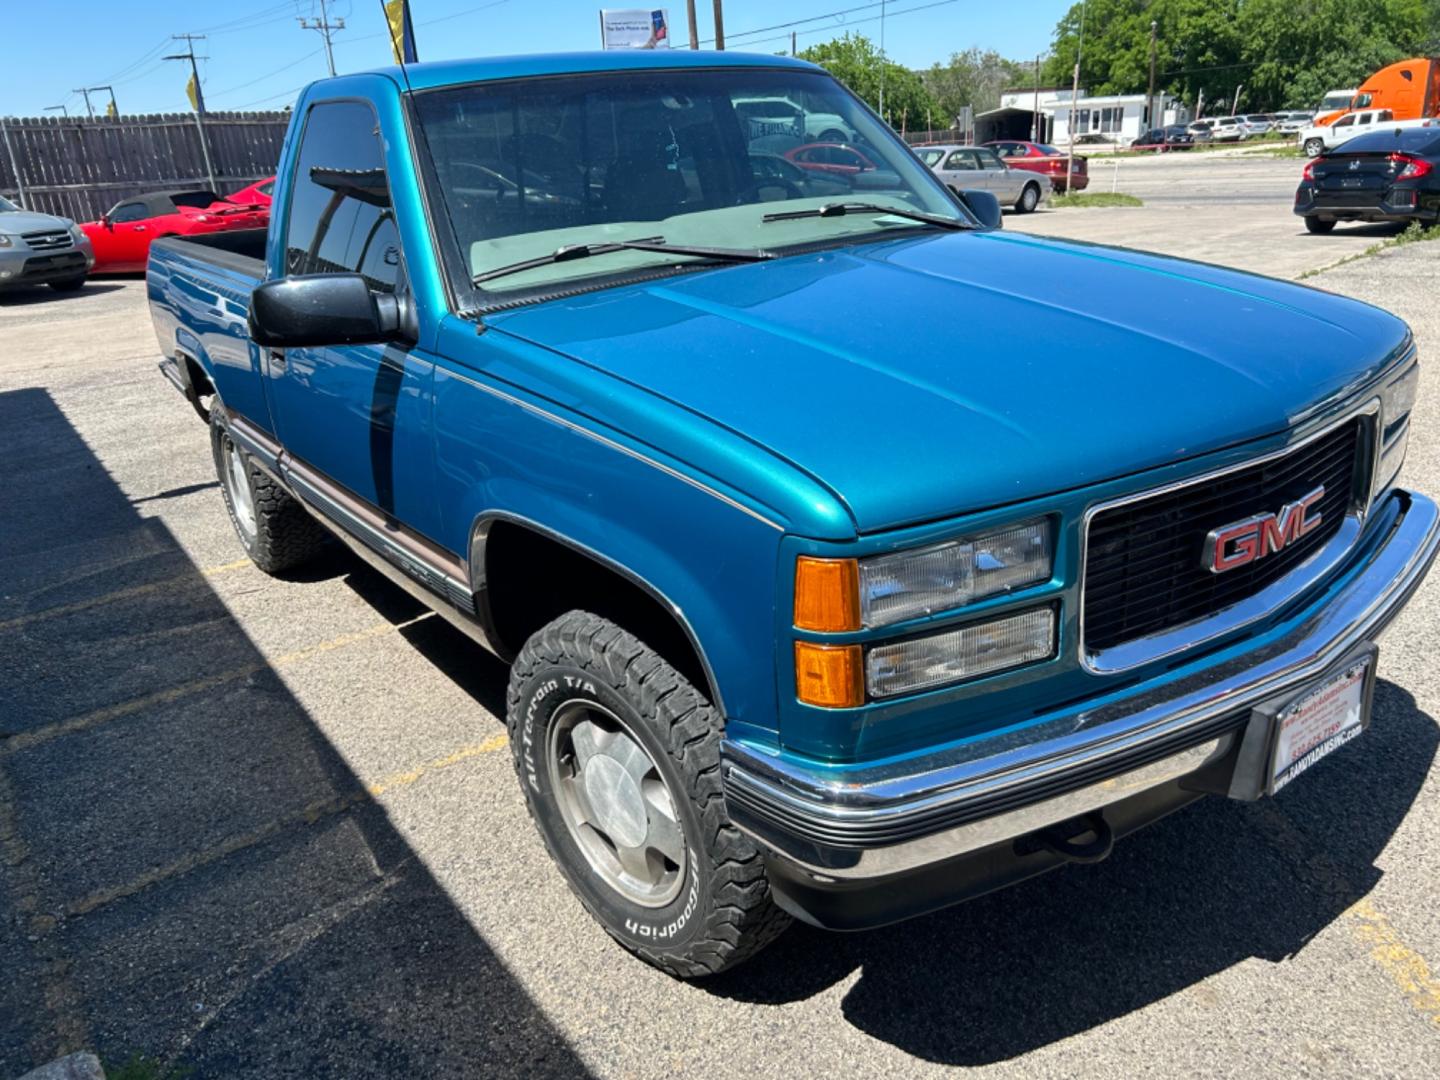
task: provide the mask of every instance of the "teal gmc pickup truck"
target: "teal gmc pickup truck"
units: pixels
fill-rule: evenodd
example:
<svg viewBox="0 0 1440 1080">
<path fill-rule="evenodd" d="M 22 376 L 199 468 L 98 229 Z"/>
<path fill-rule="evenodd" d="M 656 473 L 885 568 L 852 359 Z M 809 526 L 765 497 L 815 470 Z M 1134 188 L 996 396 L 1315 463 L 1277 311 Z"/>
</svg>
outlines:
<svg viewBox="0 0 1440 1080">
<path fill-rule="evenodd" d="M 819 67 L 764 55 L 649 50 L 412 65 L 316 82 L 300 96 L 282 155 L 269 231 L 156 242 L 147 284 L 165 374 L 209 424 L 216 470 L 240 542 L 262 570 L 285 574 L 340 541 L 511 666 L 506 718 L 520 789 L 558 869 L 603 928 L 646 961 L 683 978 L 717 973 L 758 952 L 793 919 L 848 930 L 902 920 L 1057 867 L 1103 859 L 1122 836 L 1199 797 L 1269 798 L 1368 727 L 1380 635 L 1424 578 L 1440 542 L 1435 504 L 1397 485 L 1418 385 L 1416 350 L 1406 325 L 1378 309 L 1293 284 L 1135 252 L 1005 233 L 993 195 L 949 190 L 860 102 Z M 810 152 L 808 116 L 836 118 L 872 168 L 836 172 Z M 1326 767 L 1367 752 L 1363 736 Z"/>
</svg>

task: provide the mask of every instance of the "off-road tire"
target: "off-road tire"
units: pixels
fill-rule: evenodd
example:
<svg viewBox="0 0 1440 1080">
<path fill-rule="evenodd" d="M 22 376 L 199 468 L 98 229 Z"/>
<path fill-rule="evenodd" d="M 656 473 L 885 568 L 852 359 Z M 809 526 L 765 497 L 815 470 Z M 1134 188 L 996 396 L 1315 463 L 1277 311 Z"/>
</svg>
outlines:
<svg viewBox="0 0 1440 1080">
<path fill-rule="evenodd" d="M 76 276 L 52 281 L 48 283 L 53 290 L 64 293 L 77 291 L 85 285 L 87 278 L 86 273 Z"/>
<path fill-rule="evenodd" d="M 642 959 L 677 978 L 695 978 L 718 974 L 753 956 L 781 934 L 792 920 L 773 901 L 759 848 L 729 821 L 721 786 L 720 765 L 721 717 L 706 697 L 655 652 L 620 626 L 587 612 L 571 611 L 538 630 L 525 644 L 512 667 L 507 696 L 507 720 L 514 761 L 530 814 L 549 852 L 581 903 L 611 936 Z M 670 793 L 688 852 L 677 896 L 663 907 L 642 907 L 603 879 L 585 858 L 561 812 L 547 762 L 551 721 L 578 700 L 593 702 L 619 719 L 651 759 Z"/>
<path fill-rule="evenodd" d="M 239 539 L 247 554 L 259 569 L 271 575 L 280 575 L 298 568 L 316 558 L 329 544 L 328 534 L 300 504 L 271 477 L 256 466 L 240 448 L 233 443 L 226 427 L 223 409 L 212 406 L 210 427 L 213 456 L 226 508 Z M 225 459 L 227 448 L 232 447 L 240 459 L 254 509 L 255 529 L 252 537 L 242 527 L 232 495 Z"/>
<path fill-rule="evenodd" d="M 1336 224 L 1335 220 L 1328 220 L 1322 219 L 1312 216 L 1306 216 L 1304 219 L 1306 230 L 1312 234 L 1322 235 L 1332 232 Z"/>
<path fill-rule="evenodd" d="M 1016 213 L 1029 213 L 1034 211 L 1040 202 L 1041 193 L 1039 185 L 1034 183 L 1027 183 L 1015 205 Z"/>
</svg>

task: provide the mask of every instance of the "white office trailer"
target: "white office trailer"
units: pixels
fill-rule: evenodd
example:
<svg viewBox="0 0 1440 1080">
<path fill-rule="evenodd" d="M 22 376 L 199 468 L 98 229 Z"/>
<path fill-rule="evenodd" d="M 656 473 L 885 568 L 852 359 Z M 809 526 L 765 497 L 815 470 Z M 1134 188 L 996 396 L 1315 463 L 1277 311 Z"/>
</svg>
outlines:
<svg viewBox="0 0 1440 1080">
<path fill-rule="evenodd" d="M 1099 140 L 1125 145 L 1153 127 L 1189 123 L 1191 112 L 1177 99 L 1165 93 L 1156 93 L 1156 117 L 1153 124 L 1149 115 L 1147 94 L 1091 96 L 1082 89 L 1071 108 L 1071 88 L 1043 88 L 1015 88 L 1002 92 L 1000 107 L 975 116 L 977 142 L 1000 138 L 1031 139 L 1037 108 L 1039 117 L 1037 141 L 1063 146 L 1068 144 L 1073 114 L 1077 141 L 1088 135 L 1094 138 L 1084 140 L 1087 144 Z"/>
</svg>

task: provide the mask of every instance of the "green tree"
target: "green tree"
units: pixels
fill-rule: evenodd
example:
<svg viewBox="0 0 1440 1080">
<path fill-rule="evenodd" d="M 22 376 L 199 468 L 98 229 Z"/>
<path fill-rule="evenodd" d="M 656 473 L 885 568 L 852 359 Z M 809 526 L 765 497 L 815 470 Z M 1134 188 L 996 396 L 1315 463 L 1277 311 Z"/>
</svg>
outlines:
<svg viewBox="0 0 1440 1080">
<path fill-rule="evenodd" d="M 1148 87 L 1150 23 L 1157 24 L 1157 90 L 1167 91 L 1194 105 L 1202 89 L 1208 102 L 1232 102 L 1237 88 L 1242 90 L 1241 109 L 1259 110 L 1314 105 L 1326 90 L 1356 85 L 1378 68 L 1403 57 L 1432 54 L 1440 40 L 1440 0 L 1086 0 L 1067 11 L 1055 28 L 1053 52 L 1044 68 L 1043 79 L 1055 85 L 1068 85 L 1079 48 L 1082 11 L 1084 16 L 1084 43 L 1080 61 L 1080 85 L 1092 94 L 1143 93 Z"/>
<path fill-rule="evenodd" d="M 938 117 L 935 101 L 918 74 L 892 61 L 883 61 L 874 44 L 863 35 L 847 33 L 844 37 L 809 47 L 798 54 L 800 58 L 821 65 L 873 108 L 879 110 L 882 84 L 884 89 L 884 117 L 895 129 L 924 127 L 927 112 Z"/>
<path fill-rule="evenodd" d="M 979 113 L 999 106 L 1001 92 L 1008 88 L 1033 84 L 1034 66 L 1010 61 L 994 51 L 973 47 L 965 51 L 952 54 L 947 64 L 935 64 L 921 75 L 922 81 L 936 102 L 935 122 L 942 127 L 953 123 L 961 108 L 969 104 Z"/>
</svg>

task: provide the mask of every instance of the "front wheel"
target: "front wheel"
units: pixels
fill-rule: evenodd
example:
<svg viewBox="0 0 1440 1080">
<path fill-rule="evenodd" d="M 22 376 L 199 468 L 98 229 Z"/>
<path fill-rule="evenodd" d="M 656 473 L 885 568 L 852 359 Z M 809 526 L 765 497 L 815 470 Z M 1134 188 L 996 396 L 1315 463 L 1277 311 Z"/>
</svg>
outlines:
<svg viewBox="0 0 1440 1080">
<path fill-rule="evenodd" d="M 1335 226 L 1336 222 L 1332 220 L 1321 219 L 1317 217 L 1309 216 L 1304 218 L 1306 228 L 1308 233 L 1324 235 L 1332 232 Z"/>
<path fill-rule="evenodd" d="M 717 974 L 749 958 L 776 938 L 790 922 L 771 897 L 760 851 L 727 817 L 720 779 L 721 718 L 704 696 L 650 648 L 611 621 L 574 610 L 535 632 L 517 656 L 508 687 L 507 722 L 517 771 L 531 815 L 551 855 L 582 904 L 612 937 L 644 960 L 674 976 L 689 978 Z"/>
<path fill-rule="evenodd" d="M 1318 157 L 1324 152 L 1325 146 L 1322 139 L 1317 137 L 1308 139 L 1303 143 L 1303 150 L 1307 157 L 1312 158 Z"/>
<path fill-rule="evenodd" d="M 223 410 L 212 407 L 210 412 L 212 452 L 226 507 L 235 529 L 247 554 L 259 569 L 274 576 L 295 569 L 313 559 L 327 544 L 328 534 L 279 483 L 254 465 L 234 442 L 224 423 Z"/>
<path fill-rule="evenodd" d="M 1040 190 L 1037 184 L 1027 184 L 1023 190 L 1014 208 L 1020 213 L 1029 213 L 1035 210 L 1040 200 Z"/>
</svg>

